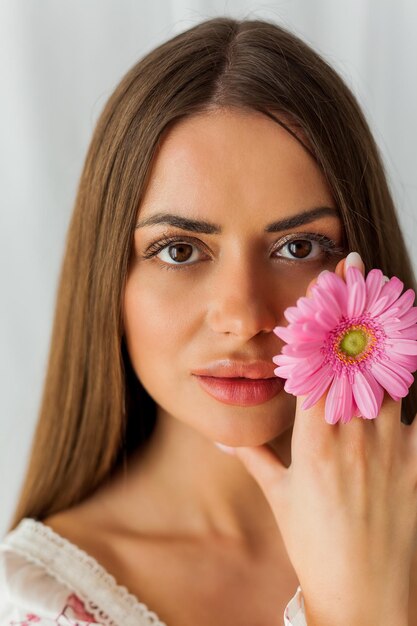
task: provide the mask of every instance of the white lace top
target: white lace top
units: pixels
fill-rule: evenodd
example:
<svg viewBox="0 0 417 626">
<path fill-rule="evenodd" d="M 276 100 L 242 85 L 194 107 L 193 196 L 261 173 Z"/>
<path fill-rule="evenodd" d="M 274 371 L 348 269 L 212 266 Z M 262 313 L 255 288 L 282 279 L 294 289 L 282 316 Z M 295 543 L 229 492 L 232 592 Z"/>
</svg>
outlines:
<svg viewBox="0 0 417 626">
<path fill-rule="evenodd" d="M 24 518 L 15 529 L 7 534 L 0 545 L 0 626 L 50 626 L 54 625 L 71 626 L 168 626 L 150 609 L 121 585 L 90 555 L 43 523 L 31 518 Z M 306 626 L 302 593 L 300 586 L 284 610 L 284 626 Z"/>
</svg>

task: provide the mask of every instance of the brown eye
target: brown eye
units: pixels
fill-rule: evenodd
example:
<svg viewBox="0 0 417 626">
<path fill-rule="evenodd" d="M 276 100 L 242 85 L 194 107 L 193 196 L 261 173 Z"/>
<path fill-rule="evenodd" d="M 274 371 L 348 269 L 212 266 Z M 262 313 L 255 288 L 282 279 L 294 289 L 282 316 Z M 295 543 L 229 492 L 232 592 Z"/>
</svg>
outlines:
<svg viewBox="0 0 417 626">
<path fill-rule="evenodd" d="M 298 239 L 292 234 L 292 239 L 288 238 L 273 252 L 273 256 L 276 260 L 286 262 L 303 263 L 310 262 L 327 261 L 334 257 L 338 258 L 345 254 L 345 249 L 336 245 L 335 241 L 320 233 L 303 233 Z M 184 269 L 198 265 L 199 261 L 211 259 L 211 255 L 204 252 L 205 246 L 200 242 L 189 241 L 182 237 L 166 237 L 151 244 L 141 257 L 145 259 L 157 258 L 162 268 L 167 269 Z"/>
<path fill-rule="evenodd" d="M 284 242 L 276 249 L 274 255 L 276 259 L 285 261 L 305 263 L 319 261 L 327 261 L 334 257 L 339 257 L 344 254 L 344 248 L 337 245 L 336 242 L 324 235 L 317 233 L 303 233 L 284 238 Z"/>
<path fill-rule="evenodd" d="M 311 253 L 312 247 L 312 242 L 308 240 L 300 240 L 302 239 L 293 241 L 288 244 L 288 249 L 291 254 L 295 258 L 299 258 L 299 259 L 307 257 Z"/>
<path fill-rule="evenodd" d="M 188 261 L 192 254 L 192 245 L 185 243 L 179 243 L 168 246 L 168 253 L 171 259 L 175 261 L 180 262 Z"/>
<path fill-rule="evenodd" d="M 201 251 L 200 247 L 193 243 L 182 240 L 169 240 L 165 239 L 154 244 L 149 248 L 144 258 L 149 258 L 154 256 L 160 260 L 168 268 L 179 268 L 187 266 L 194 265 L 201 255 Z"/>
</svg>

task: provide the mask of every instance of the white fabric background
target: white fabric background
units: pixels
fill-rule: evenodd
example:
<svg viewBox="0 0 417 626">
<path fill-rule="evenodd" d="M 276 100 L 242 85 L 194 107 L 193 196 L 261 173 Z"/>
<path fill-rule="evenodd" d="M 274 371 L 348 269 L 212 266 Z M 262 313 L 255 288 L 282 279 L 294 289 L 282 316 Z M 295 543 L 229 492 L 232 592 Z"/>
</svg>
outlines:
<svg viewBox="0 0 417 626">
<path fill-rule="evenodd" d="M 163 41 L 205 19 L 220 15 L 263 18 L 288 26 L 315 47 L 342 74 L 361 102 L 384 156 L 409 250 L 417 268 L 417 188 L 415 175 L 417 163 L 417 37 L 417 4 L 411 0 L 289 0 L 272 2 L 165 0 L 142 1 L 123 0 L 0 0 L 0 67 L 1 87 L 0 110 L 0 273 L 1 287 L 0 310 L 0 532 L 4 531 L 9 521 L 22 479 L 37 415 L 49 344 L 57 279 L 63 252 L 64 239 L 84 158 L 95 122 L 106 100 L 124 73 L 144 54 Z"/>
</svg>

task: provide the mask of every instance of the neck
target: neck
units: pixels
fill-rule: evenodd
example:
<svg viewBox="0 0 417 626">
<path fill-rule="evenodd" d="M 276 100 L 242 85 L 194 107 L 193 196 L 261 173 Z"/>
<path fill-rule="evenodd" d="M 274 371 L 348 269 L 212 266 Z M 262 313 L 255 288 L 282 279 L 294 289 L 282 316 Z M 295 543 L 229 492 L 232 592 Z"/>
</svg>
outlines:
<svg viewBox="0 0 417 626">
<path fill-rule="evenodd" d="M 247 545 L 269 544 L 280 539 L 278 527 L 269 505 L 259 486 L 237 458 L 226 454 L 218 449 L 213 442 L 188 425 L 159 409 L 156 427 L 146 447 L 128 460 L 126 469 L 120 470 L 112 480 L 109 487 L 112 492 L 112 512 L 116 511 L 121 520 L 129 520 L 133 531 L 154 533 L 201 539 L 208 539 L 216 537 L 228 538 Z M 290 465 L 291 427 L 270 443 L 286 465 Z"/>
</svg>

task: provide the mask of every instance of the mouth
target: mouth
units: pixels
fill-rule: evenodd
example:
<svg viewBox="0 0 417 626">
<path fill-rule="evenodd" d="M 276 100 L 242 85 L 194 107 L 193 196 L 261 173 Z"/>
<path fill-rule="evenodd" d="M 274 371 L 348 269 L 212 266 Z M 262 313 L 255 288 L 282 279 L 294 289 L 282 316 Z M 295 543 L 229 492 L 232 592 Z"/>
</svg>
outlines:
<svg viewBox="0 0 417 626">
<path fill-rule="evenodd" d="M 203 389 L 207 393 L 212 397 L 226 404 L 245 406 L 252 406 L 262 404 L 270 400 L 280 393 L 284 389 L 285 380 L 275 376 L 271 378 L 263 378 L 254 379 L 241 377 L 233 378 L 226 378 L 210 376 L 194 375 Z"/>
</svg>

